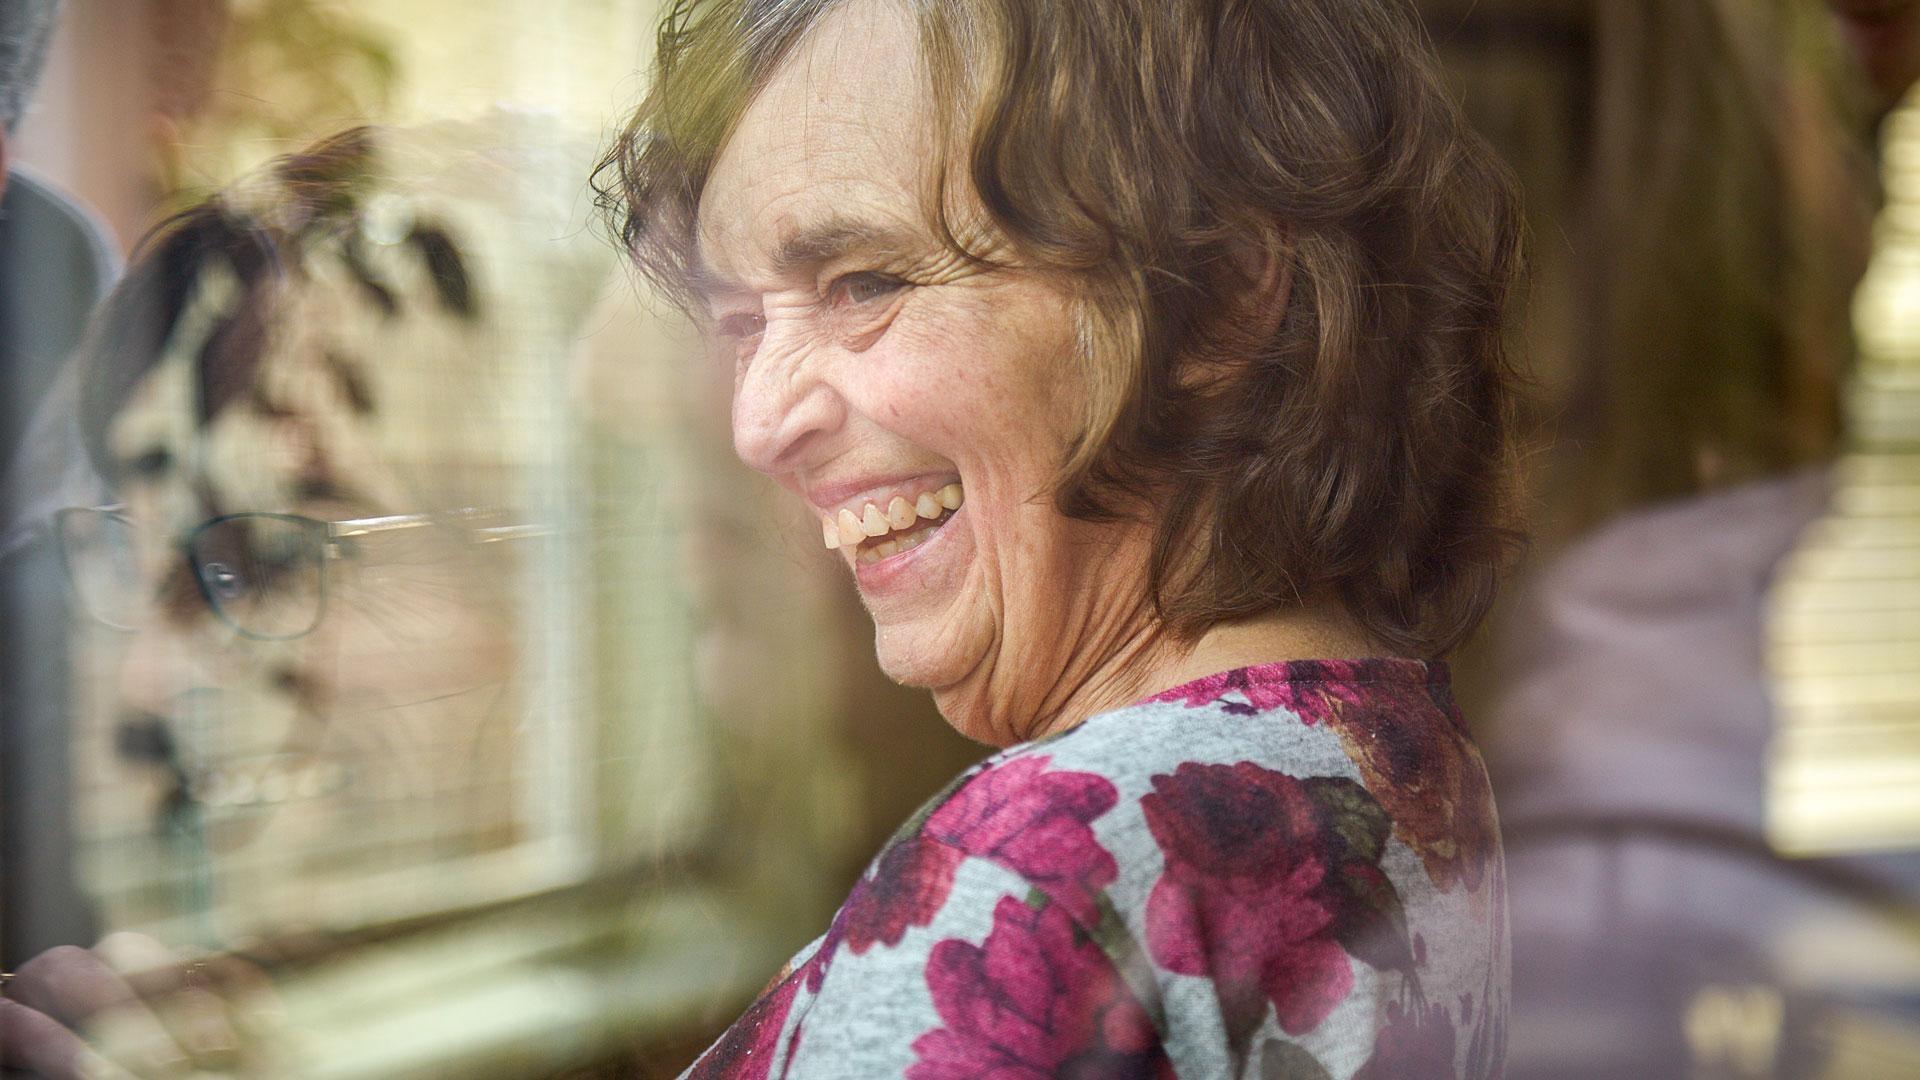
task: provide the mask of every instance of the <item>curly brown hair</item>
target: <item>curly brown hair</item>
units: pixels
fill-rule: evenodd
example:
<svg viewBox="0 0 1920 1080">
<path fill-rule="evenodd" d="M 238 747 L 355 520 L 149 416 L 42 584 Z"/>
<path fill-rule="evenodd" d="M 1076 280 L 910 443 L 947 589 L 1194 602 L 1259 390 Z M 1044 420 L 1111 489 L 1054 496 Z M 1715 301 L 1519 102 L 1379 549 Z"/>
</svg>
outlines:
<svg viewBox="0 0 1920 1080">
<path fill-rule="evenodd" d="M 1148 588 L 1162 620 L 1183 637 L 1317 597 L 1334 597 L 1383 644 L 1414 656 L 1441 656 L 1461 641 L 1484 615 L 1517 536 L 1509 520 L 1512 374 L 1503 343 L 1503 314 L 1520 255 L 1512 181 L 1445 91 L 1421 24 L 1398 0 L 901 0 L 917 19 L 946 157 L 935 161 L 929 216 L 956 252 L 984 263 L 1008 257 L 1058 273 L 1079 286 L 1090 393 L 1081 438 L 1064 466 L 1054 499 L 1065 515 L 1095 520 L 1147 513 L 1157 526 Z M 595 173 L 602 204 L 644 273 L 671 298 L 698 312 L 691 274 L 701 189 L 734 124 L 795 43 L 843 0 L 676 0 L 662 21 L 654 85 Z M 989 243 L 961 241 L 953 208 L 984 216 Z"/>
</svg>

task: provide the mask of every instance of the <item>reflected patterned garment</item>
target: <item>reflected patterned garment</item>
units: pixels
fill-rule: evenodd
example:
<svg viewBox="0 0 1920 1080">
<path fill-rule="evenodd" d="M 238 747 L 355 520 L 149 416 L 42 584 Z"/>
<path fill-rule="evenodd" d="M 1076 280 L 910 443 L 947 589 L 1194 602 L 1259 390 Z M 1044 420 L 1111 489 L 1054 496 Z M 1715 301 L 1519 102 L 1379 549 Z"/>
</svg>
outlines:
<svg viewBox="0 0 1920 1080">
<path fill-rule="evenodd" d="M 1404 659 L 1273 663 L 1220 673 L 1092 719 L 1060 736 L 1007 749 L 966 772 L 900 829 L 855 887 L 829 927 L 685 1075 L 694 1078 L 866 1078 L 1034 1080 L 1056 1077 L 1418 1080 L 1498 1077 L 1504 1060 L 1509 978 L 1504 867 L 1486 771 L 1451 698 L 1445 666 Z"/>
</svg>

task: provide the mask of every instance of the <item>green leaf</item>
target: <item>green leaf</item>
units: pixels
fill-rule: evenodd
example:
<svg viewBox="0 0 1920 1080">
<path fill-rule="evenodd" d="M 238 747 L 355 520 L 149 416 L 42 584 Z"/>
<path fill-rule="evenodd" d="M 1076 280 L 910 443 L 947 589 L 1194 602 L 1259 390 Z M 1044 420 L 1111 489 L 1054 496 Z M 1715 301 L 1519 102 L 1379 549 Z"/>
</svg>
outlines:
<svg viewBox="0 0 1920 1080">
<path fill-rule="evenodd" d="M 1094 943 L 1106 956 L 1148 1016 L 1155 1029 L 1163 1038 L 1166 1034 L 1164 1011 L 1146 953 L 1125 923 L 1106 892 L 1102 891 L 1095 899 L 1099 922 L 1088 931 Z"/>
<path fill-rule="evenodd" d="M 1411 972 L 1414 962 L 1403 906 L 1392 881 L 1374 864 L 1350 861 L 1330 869 L 1325 885 L 1335 900 L 1333 934 L 1349 954 L 1378 969 Z"/>
<path fill-rule="evenodd" d="M 1092 938 L 1115 963 L 1129 958 L 1138 951 L 1138 947 L 1125 923 L 1104 889 L 1094 898 L 1099 921 L 1092 929 Z"/>
<path fill-rule="evenodd" d="M 1391 832 L 1392 822 L 1386 812 L 1364 787 L 1351 779 L 1339 777 L 1313 777 L 1303 781 L 1309 797 L 1320 809 L 1327 824 L 1345 851 L 1335 855 L 1336 861 L 1343 856 L 1377 864 L 1383 855 L 1386 841 Z"/>
<path fill-rule="evenodd" d="M 1392 882 L 1379 866 L 1392 828 L 1391 819 L 1365 787 L 1347 778 L 1319 777 L 1304 781 L 1309 797 L 1320 810 L 1327 837 L 1325 856 L 1329 867 L 1324 889 L 1334 908 L 1333 934 L 1349 954 L 1378 969 L 1411 972 L 1414 963 L 1402 902 Z"/>
<path fill-rule="evenodd" d="M 983 763 L 965 771 L 953 779 L 926 801 L 895 830 L 888 842 L 887 847 L 919 835 L 929 819 L 967 783 L 985 771 Z"/>
<path fill-rule="evenodd" d="M 1312 1054 L 1299 1045 L 1271 1038 L 1262 1046 L 1260 1080 L 1332 1080 L 1331 1074 Z"/>
</svg>

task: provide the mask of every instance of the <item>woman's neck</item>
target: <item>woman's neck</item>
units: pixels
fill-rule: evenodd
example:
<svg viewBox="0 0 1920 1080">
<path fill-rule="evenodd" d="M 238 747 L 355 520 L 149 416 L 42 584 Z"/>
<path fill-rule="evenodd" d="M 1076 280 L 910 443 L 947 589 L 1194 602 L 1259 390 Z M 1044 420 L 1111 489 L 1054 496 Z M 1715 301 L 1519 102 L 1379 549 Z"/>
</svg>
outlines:
<svg viewBox="0 0 1920 1080">
<path fill-rule="evenodd" d="M 1158 626 L 1146 631 L 1111 656 L 1101 669 L 1082 681 L 1030 737 L 1040 738 L 1066 731 L 1094 715 L 1128 705 L 1144 697 L 1222 671 L 1263 663 L 1310 659 L 1346 659 L 1387 655 L 1389 651 L 1334 602 L 1300 605 L 1211 628 L 1191 643 L 1180 643 Z"/>
</svg>

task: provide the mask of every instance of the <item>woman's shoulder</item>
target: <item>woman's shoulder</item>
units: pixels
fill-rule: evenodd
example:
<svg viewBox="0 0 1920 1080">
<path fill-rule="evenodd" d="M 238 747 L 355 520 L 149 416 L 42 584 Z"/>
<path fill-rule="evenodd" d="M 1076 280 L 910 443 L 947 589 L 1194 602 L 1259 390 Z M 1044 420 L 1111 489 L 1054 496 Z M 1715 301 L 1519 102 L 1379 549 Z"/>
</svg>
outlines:
<svg viewBox="0 0 1920 1080">
<path fill-rule="evenodd" d="M 1452 703 L 1443 667 L 1408 661 L 1268 665 L 1221 673 L 1096 717 L 1062 736 L 1005 750 L 962 776 L 918 815 L 884 856 L 867 890 L 893 908 L 928 899 L 931 880 L 944 903 L 962 866 L 992 863 L 998 890 L 1071 920 L 1104 951 L 1156 1025 L 1183 1074 L 1216 1075 L 1230 1062 L 1308 1054 L 1320 1061 L 1371 1062 L 1380 1076 L 1418 1074 L 1441 1061 L 1398 1061 L 1395 1048 L 1412 1036 L 1447 1036 L 1446 1045 L 1421 1048 L 1467 1075 L 1483 1075 L 1506 1011 L 1505 919 L 1497 832 L 1483 768 Z M 849 926 L 872 922 L 864 896 L 852 902 Z"/>
<path fill-rule="evenodd" d="M 1160 867 L 1184 846 L 1216 846 L 1232 836 L 1253 836 L 1258 843 L 1323 826 L 1353 837 L 1378 835 L 1373 845 L 1383 850 L 1389 838 L 1424 871 L 1419 886 L 1444 894 L 1479 889 L 1498 850 L 1498 829 L 1485 767 L 1453 700 L 1445 665 L 1412 660 L 1366 659 L 1342 661 L 1295 661 L 1234 669 L 1191 682 L 1094 717 L 1064 734 L 1001 751 L 955 780 L 901 830 L 901 834 L 975 853 L 989 848 L 1020 873 L 1079 850 L 1121 879 L 1128 862 Z"/>
</svg>

